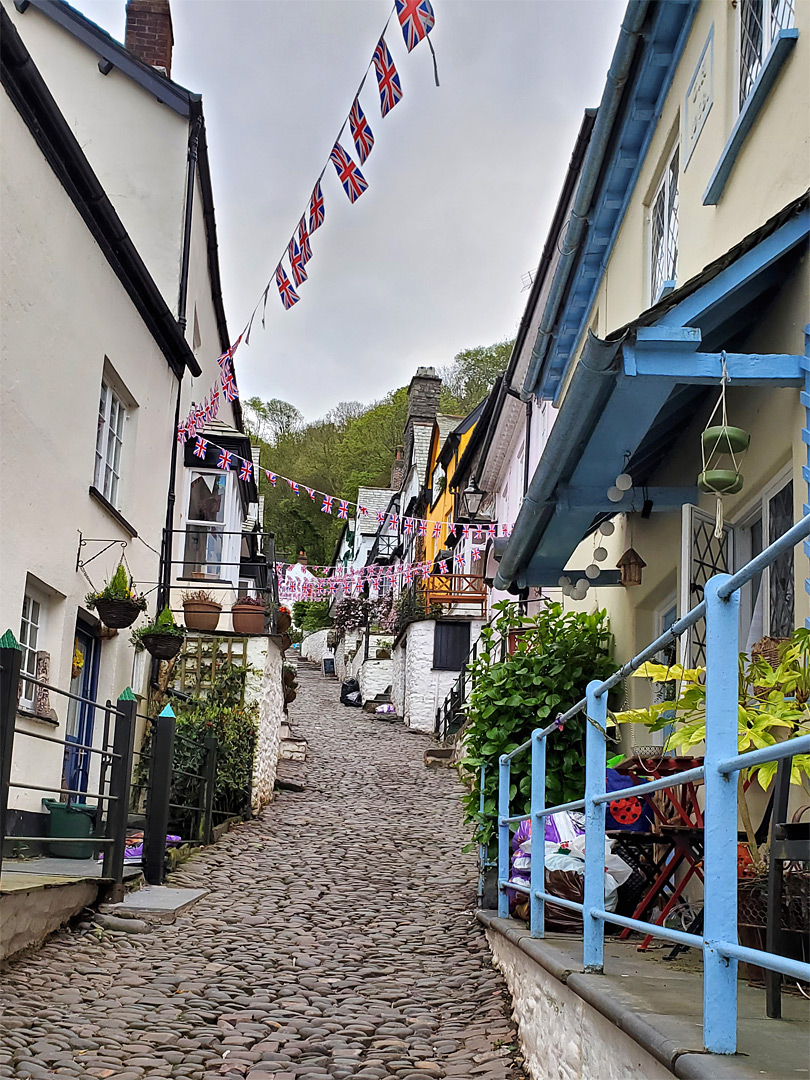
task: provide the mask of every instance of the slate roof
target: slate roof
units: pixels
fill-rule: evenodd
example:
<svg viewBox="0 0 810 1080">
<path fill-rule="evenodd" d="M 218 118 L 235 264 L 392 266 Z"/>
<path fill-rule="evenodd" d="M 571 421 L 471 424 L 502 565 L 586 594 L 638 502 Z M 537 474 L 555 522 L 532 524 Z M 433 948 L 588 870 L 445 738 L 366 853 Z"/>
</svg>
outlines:
<svg viewBox="0 0 810 1080">
<path fill-rule="evenodd" d="M 376 517 L 377 512 L 387 510 L 393 492 L 387 488 L 359 487 L 357 501 L 369 510 L 369 515 L 358 515 L 359 523 L 358 532 L 362 535 L 375 535 L 378 528 Z"/>
</svg>

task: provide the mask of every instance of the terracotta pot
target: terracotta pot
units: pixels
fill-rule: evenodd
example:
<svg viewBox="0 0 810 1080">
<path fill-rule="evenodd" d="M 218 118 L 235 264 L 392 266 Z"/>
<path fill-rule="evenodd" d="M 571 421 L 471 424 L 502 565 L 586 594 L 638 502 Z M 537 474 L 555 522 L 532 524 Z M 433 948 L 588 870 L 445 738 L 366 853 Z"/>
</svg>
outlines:
<svg viewBox="0 0 810 1080">
<path fill-rule="evenodd" d="M 296 699 L 297 695 L 297 691 L 289 688 L 285 688 L 284 696 L 284 700 L 286 704 L 292 703 Z"/>
<path fill-rule="evenodd" d="M 108 627 L 116 629 L 126 628 L 133 624 L 142 610 L 137 604 L 130 600 L 102 599 L 96 602 L 95 607 L 101 621 Z"/>
<path fill-rule="evenodd" d="M 185 626 L 189 629 L 204 632 L 211 632 L 217 629 L 222 606 L 214 601 L 198 600 L 183 601 Z"/>
<path fill-rule="evenodd" d="M 376 649 L 376 659 L 381 660 L 391 659 L 391 654 L 390 650 L 384 649 Z"/>
<path fill-rule="evenodd" d="M 295 671 L 290 668 L 284 668 L 282 677 L 285 686 L 290 686 L 295 683 L 296 679 L 296 675 Z"/>
<path fill-rule="evenodd" d="M 168 660 L 174 658 L 181 649 L 183 642 L 183 638 L 174 634 L 151 633 L 142 635 L 141 640 L 144 646 L 151 655 L 160 660 Z"/>
<path fill-rule="evenodd" d="M 279 634 L 286 633 L 290 628 L 292 621 L 292 615 L 288 612 L 276 612 L 276 632 Z"/>
<path fill-rule="evenodd" d="M 245 635 L 259 635 L 265 633 L 265 613 L 262 607 L 241 604 L 237 601 L 232 608 L 233 628 L 235 633 Z"/>
<path fill-rule="evenodd" d="M 286 633 L 281 635 L 281 645 L 282 651 L 286 651 L 287 649 L 291 648 L 292 642 L 291 638 L 289 634 Z"/>
</svg>

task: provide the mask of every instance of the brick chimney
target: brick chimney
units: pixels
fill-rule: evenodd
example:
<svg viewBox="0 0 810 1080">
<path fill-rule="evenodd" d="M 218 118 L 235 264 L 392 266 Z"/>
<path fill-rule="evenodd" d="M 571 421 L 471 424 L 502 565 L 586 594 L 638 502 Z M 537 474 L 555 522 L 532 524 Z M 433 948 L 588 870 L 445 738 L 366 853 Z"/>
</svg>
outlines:
<svg viewBox="0 0 810 1080">
<path fill-rule="evenodd" d="M 173 45 L 173 32 L 169 0 L 127 0 L 126 15 L 125 48 L 139 60 L 170 77 Z"/>
<path fill-rule="evenodd" d="M 404 446 L 397 446 L 395 459 L 392 465 L 390 487 L 394 490 L 400 490 L 404 478 L 404 471 L 405 467 L 404 458 Z"/>
<path fill-rule="evenodd" d="M 441 379 L 437 376 L 434 368 L 420 366 L 411 381 L 408 388 L 408 420 L 432 421 L 438 413 L 441 385 Z"/>
</svg>

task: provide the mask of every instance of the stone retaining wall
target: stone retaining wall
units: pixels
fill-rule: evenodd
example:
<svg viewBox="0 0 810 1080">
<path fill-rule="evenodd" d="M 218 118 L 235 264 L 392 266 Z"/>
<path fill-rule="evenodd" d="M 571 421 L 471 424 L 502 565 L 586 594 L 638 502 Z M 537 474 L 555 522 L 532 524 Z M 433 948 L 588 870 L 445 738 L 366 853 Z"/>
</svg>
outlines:
<svg viewBox="0 0 810 1080">
<path fill-rule="evenodd" d="M 327 647 L 327 639 L 330 631 L 327 629 L 322 629 L 304 637 L 301 647 L 301 655 L 302 659 L 312 661 L 320 666 L 324 657 L 331 654 L 331 650 Z"/>
<path fill-rule="evenodd" d="M 262 672 L 258 686 L 253 688 L 248 686 L 259 706 L 259 721 L 254 762 L 252 793 L 252 809 L 255 813 L 272 800 L 275 783 L 284 707 L 281 670 L 282 672 L 283 655 L 279 647 L 272 638 L 255 639 L 265 644 Z"/>
</svg>

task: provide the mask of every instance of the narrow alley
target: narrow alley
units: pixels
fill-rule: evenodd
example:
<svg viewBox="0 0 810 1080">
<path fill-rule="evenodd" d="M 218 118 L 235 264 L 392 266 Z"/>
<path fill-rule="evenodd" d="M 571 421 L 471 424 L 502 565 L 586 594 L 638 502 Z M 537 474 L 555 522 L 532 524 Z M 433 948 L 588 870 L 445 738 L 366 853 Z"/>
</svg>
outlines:
<svg viewBox="0 0 810 1080">
<path fill-rule="evenodd" d="M 208 888 L 208 894 L 172 925 L 152 924 L 144 935 L 75 930 L 58 932 L 39 952 L 10 964 L 1 981 L 0 1077 L 175 1077 L 190 1080 L 228 1076 L 260 1080 L 463 1077 L 469 1080 L 518 1080 L 515 1038 L 506 986 L 491 965 L 486 940 L 474 920 L 476 870 L 474 856 L 460 853 L 465 840 L 455 772 L 426 769 L 422 758 L 428 738 L 339 705 L 337 683 L 302 663 L 299 698 L 290 711 L 297 731 L 309 740 L 307 790 L 280 794 L 255 822 L 240 827 L 184 865 L 167 883 Z"/>
</svg>

